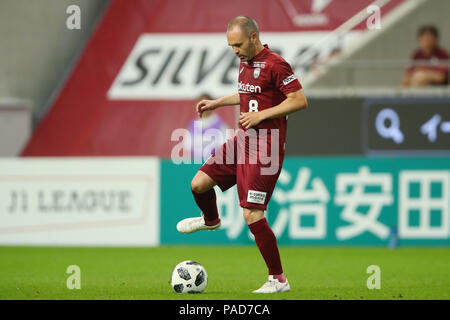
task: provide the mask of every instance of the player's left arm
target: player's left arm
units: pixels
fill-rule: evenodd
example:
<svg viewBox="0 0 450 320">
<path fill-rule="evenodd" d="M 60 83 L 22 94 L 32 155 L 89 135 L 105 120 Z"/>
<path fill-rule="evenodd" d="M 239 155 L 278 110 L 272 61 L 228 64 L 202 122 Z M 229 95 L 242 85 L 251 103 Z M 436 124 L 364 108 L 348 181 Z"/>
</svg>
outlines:
<svg viewBox="0 0 450 320">
<path fill-rule="evenodd" d="M 294 92 L 288 93 L 286 94 L 286 98 L 283 102 L 278 105 L 272 107 L 258 112 L 254 112 L 242 113 L 239 121 L 244 128 L 247 129 L 257 125 L 263 121 L 267 119 L 273 119 L 285 116 L 292 113 L 299 111 L 306 108 L 308 104 L 307 99 L 304 93 L 303 88 Z"/>
</svg>

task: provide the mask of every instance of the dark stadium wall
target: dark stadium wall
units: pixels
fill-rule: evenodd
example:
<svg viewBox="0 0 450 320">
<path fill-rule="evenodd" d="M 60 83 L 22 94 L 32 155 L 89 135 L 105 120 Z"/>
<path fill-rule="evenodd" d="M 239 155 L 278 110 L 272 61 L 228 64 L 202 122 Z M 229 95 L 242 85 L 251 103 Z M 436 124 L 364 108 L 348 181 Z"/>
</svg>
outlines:
<svg viewBox="0 0 450 320">
<path fill-rule="evenodd" d="M 193 100 L 209 86 L 215 95 L 225 93 L 227 88 L 233 87 L 232 76 L 238 66 L 226 44 L 225 29 L 230 19 L 237 15 L 250 15 L 259 22 L 262 32 L 325 31 L 334 29 L 373 1 L 365 0 L 330 1 L 324 8 L 316 8 L 319 12 L 313 12 L 315 1 L 307 0 L 299 2 L 289 1 L 210 1 L 206 0 L 176 1 L 115 0 L 111 2 L 101 22 L 91 37 L 74 70 L 62 87 L 49 111 L 40 123 L 23 151 L 21 156 L 108 156 L 149 155 L 169 157 L 173 145 L 170 140 L 171 132 L 178 128 L 185 128 L 195 116 Z M 325 18 L 320 25 L 295 25 L 294 13 L 318 14 Z M 217 82 L 206 80 L 201 84 L 205 87 L 196 86 L 193 79 L 190 87 L 178 79 L 189 77 L 202 81 L 201 75 L 208 75 L 217 65 L 224 68 L 223 73 L 215 73 Z M 187 67 L 183 64 L 190 54 L 189 47 L 183 47 L 187 51 L 180 51 L 177 45 L 178 38 L 183 46 L 191 45 L 201 59 L 200 66 L 193 62 Z M 226 108 L 217 111 L 230 128 L 235 126 L 235 108 Z M 395 0 L 383 9 L 387 11 L 404 0 Z M 169 86 L 160 83 L 160 74 L 171 81 Z M 196 47 L 196 39 L 207 47 L 203 51 Z M 222 59 L 210 58 L 208 49 Z M 214 89 L 224 83 L 222 91 Z M 227 54 L 219 56 L 222 49 Z M 286 3 L 290 3 L 291 7 L 286 8 Z M 148 45 L 154 46 L 146 51 Z"/>
<path fill-rule="evenodd" d="M 364 96 L 342 97 L 338 99 L 332 97 L 324 98 L 310 97 L 308 101 L 309 107 L 303 112 L 289 116 L 286 146 L 286 154 L 290 156 L 300 155 L 309 156 L 347 156 L 351 155 L 362 156 L 375 156 L 450 155 L 450 136 L 437 130 L 424 131 L 424 127 L 437 117 L 444 119 L 450 119 L 450 99 L 446 97 L 390 96 L 386 95 L 382 97 Z M 385 130 L 391 131 L 391 117 L 396 117 L 398 129 L 402 136 L 401 141 L 397 141 L 390 136 L 385 134 Z M 379 120 L 387 111 L 389 115 L 382 123 Z M 433 138 L 429 135 L 431 131 Z"/>
</svg>

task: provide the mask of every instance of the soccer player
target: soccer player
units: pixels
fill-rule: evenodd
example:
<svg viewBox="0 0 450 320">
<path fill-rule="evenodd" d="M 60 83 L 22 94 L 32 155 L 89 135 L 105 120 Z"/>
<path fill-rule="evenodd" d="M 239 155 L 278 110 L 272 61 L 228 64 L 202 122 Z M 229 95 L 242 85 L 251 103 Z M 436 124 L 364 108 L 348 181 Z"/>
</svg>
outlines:
<svg viewBox="0 0 450 320">
<path fill-rule="evenodd" d="M 269 274 L 268 281 L 253 293 L 269 293 L 289 291 L 290 287 L 283 271 L 276 238 L 268 224 L 264 214 L 281 170 L 283 160 L 287 123 L 287 115 L 307 107 L 307 101 L 301 86 L 288 63 L 280 56 L 261 43 L 257 24 L 252 18 L 245 16 L 238 16 L 229 23 L 227 29 L 228 44 L 240 60 L 238 87 L 238 93 L 213 100 L 201 100 L 196 106 L 198 114 L 224 106 L 240 105 L 239 131 L 208 159 L 196 174 L 190 184 L 195 201 L 203 213 L 201 217 L 183 219 L 177 225 L 177 230 L 182 233 L 191 233 L 201 230 L 217 230 L 221 225 L 216 202 L 216 195 L 213 187 L 217 185 L 223 192 L 237 183 L 240 205 L 243 209 L 243 216 L 267 265 Z M 262 163 L 262 151 L 271 152 L 272 166 L 276 166 L 274 172 L 264 173 L 263 169 L 269 169 L 267 163 Z M 250 161 L 255 152 L 249 144 L 256 139 L 258 140 L 256 152 L 258 162 Z M 246 132 L 257 132 L 252 134 Z M 263 142 L 264 147 L 260 148 Z"/>
</svg>

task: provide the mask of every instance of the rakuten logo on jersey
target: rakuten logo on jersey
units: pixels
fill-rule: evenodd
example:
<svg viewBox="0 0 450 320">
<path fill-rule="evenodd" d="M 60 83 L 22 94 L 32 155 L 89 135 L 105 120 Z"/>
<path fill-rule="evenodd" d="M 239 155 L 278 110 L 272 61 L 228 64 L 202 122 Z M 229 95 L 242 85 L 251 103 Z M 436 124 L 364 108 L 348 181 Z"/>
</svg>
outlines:
<svg viewBox="0 0 450 320">
<path fill-rule="evenodd" d="M 231 94 L 236 91 L 236 83 L 243 92 L 261 92 L 260 87 L 237 83 L 239 72 L 239 60 L 228 45 L 225 33 L 169 34 L 162 34 L 148 33 L 140 36 L 113 82 L 107 93 L 107 97 L 112 100 L 167 99 L 173 100 L 182 99 L 195 99 L 202 93 L 206 92 L 215 97 Z M 292 67 L 299 76 L 300 80 L 305 78 L 309 69 L 308 61 L 297 62 L 302 53 L 314 43 L 326 36 L 327 32 L 317 32 L 262 33 L 262 42 L 268 44 L 270 49 L 280 54 Z M 332 43 L 327 47 L 323 47 L 314 55 L 314 59 L 327 55 L 337 46 L 341 47 L 355 39 L 351 31 L 339 39 L 339 43 Z"/>
<path fill-rule="evenodd" d="M 241 80 L 238 84 L 238 92 L 241 93 L 261 93 L 261 87 L 256 85 L 252 85 L 248 83 L 244 84 Z"/>
</svg>

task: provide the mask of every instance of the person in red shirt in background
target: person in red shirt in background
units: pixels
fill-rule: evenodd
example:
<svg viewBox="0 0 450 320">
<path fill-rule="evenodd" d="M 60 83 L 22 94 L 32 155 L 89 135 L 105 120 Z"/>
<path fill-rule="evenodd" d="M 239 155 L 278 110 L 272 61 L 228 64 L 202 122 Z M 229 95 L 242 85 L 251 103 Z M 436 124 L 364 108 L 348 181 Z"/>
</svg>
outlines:
<svg viewBox="0 0 450 320">
<path fill-rule="evenodd" d="M 413 64 L 407 71 L 402 80 L 402 86 L 409 87 L 407 86 L 416 87 L 434 85 L 448 85 L 448 69 L 449 56 L 446 50 L 439 46 L 439 33 L 436 27 L 430 25 L 426 25 L 419 28 L 418 33 L 418 38 L 419 48 L 412 54 L 411 59 Z"/>
</svg>

